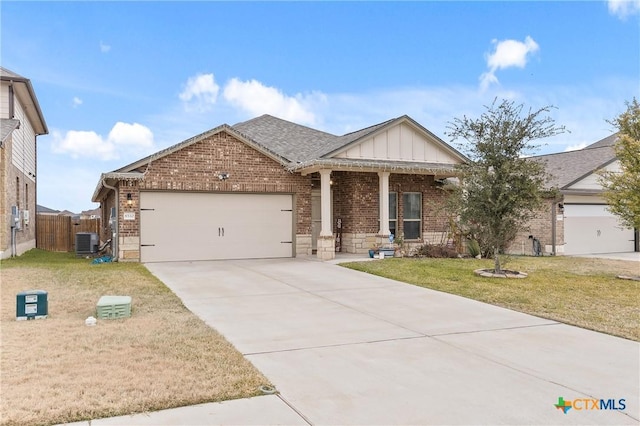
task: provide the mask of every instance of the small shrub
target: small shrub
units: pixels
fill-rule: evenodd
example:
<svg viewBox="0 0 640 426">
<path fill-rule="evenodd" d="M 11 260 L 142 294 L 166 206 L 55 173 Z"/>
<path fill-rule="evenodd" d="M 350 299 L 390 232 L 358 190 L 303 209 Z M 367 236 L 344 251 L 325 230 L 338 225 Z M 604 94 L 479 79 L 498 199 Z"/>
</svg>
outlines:
<svg viewBox="0 0 640 426">
<path fill-rule="evenodd" d="M 473 239 L 472 239 L 468 241 L 467 246 L 470 256 L 475 257 L 476 257 L 481 254 L 481 249 L 479 244 L 477 240 Z"/>
<path fill-rule="evenodd" d="M 419 257 L 442 258 L 457 258 L 458 254 L 454 248 L 447 245 L 435 245 L 426 243 L 423 245 L 418 247 L 415 252 L 415 255 Z"/>
</svg>

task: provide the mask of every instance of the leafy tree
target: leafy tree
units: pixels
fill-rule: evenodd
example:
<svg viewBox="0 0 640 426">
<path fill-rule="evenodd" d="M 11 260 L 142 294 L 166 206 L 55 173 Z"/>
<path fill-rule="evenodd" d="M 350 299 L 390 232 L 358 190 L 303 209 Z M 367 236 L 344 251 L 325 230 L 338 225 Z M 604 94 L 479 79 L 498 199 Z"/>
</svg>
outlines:
<svg viewBox="0 0 640 426">
<path fill-rule="evenodd" d="M 523 105 L 515 105 L 513 101 L 504 100 L 499 102 L 495 99 L 491 106 L 485 106 L 486 111 L 478 119 L 458 118 L 449 123 L 447 134 L 454 140 L 461 138 L 469 142 L 459 147 L 471 160 L 460 168 L 460 184 L 454 190 L 453 196 L 458 209 L 460 223 L 480 244 L 483 249 L 494 257 L 496 274 L 502 272 L 499 255 L 515 237 L 518 231 L 532 218 L 542 201 L 547 175 L 543 164 L 527 160 L 524 156 L 539 147 L 533 141 L 565 132 L 565 128 L 556 126 L 554 120 L 548 116 L 550 106 L 523 114 Z"/>
<path fill-rule="evenodd" d="M 615 146 L 615 152 L 620 164 L 620 172 L 602 172 L 600 181 L 605 191 L 603 195 L 609 205 L 609 210 L 614 214 L 619 217 L 624 225 L 631 228 L 640 229 L 640 105 L 634 97 L 632 102 L 626 102 L 627 110 L 611 122 L 618 130 L 618 135 Z"/>
</svg>

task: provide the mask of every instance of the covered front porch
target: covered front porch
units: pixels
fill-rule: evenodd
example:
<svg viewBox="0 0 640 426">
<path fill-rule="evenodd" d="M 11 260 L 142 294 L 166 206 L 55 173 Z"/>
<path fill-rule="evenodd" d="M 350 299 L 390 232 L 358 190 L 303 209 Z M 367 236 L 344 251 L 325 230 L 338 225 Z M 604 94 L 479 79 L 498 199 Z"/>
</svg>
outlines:
<svg viewBox="0 0 640 426">
<path fill-rule="evenodd" d="M 391 234 L 409 248 L 440 239 L 447 228 L 446 212 L 443 207 L 447 192 L 442 189 L 445 179 L 455 175 L 453 168 L 439 165 L 412 164 L 396 165 L 392 167 L 388 164 L 355 167 L 336 164 L 331 167 L 314 165 L 317 170 L 307 170 L 302 174 L 312 174 L 311 208 L 312 218 L 312 252 L 321 260 L 330 260 L 336 258 L 336 253 L 355 254 L 367 256 L 370 249 L 390 244 Z"/>
</svg>

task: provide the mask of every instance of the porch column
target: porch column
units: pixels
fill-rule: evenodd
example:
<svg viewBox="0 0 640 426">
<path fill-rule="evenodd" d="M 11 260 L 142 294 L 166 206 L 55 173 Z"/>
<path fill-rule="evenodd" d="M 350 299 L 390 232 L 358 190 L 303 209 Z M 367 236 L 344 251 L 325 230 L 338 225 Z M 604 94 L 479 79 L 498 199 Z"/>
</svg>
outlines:
<svg viewBox="0 0 640 426">
<path fill-rule="evenodd" d="M 335 242 L 332 229 L 331 216 L 331 170 L 323 170 L 325 169 L 319 171 L 321 182 L 321 231 L 317 241 L 317 257 L 323 260 L 329 260 L 335 258 Z"/>
<path fill-rule="evenodd" d="M 390 172 L 378 172 L 379 180 L 379 214 L 380 228 L 377 236 L 386 237 L 390 236 L 389 223 L 389 180 Z"/>
<path fill-rule="evenodd" d="M 331 170 L 320 170 L 321 184 L 321 229 L 320 236 L 331 236 L 333 235 L 331 223 L 331 203 L 330 188 L 331 182 L 330 180 Z"/>
</svg>

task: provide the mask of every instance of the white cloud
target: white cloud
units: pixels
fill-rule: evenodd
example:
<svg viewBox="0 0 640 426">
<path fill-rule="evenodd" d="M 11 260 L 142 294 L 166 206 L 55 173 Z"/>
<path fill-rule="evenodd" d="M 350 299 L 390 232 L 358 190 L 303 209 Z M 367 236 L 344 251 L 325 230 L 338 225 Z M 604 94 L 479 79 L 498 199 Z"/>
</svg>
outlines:
<svg viewBox="0 0 640 426">
<path fill-rule="evenodd" d="M 140 124 L 136 123 L 131 124 L 122 122 L 117 122 L 109 133 L 108 142 L 118 146 L 140 148 L 151 148 L 153 145 L 153 135 L 150 129 Z"/>
<path fill-rule="evenodd" d="M 312 105 L 325 100 L 326 96 L 318 92 L 313 92 L 309 95 L 297 94 L 293 96 L 287 96 L 277 88 L 266 86 L 257 80 L 243 81 L 233 77 L 225 86 L 223 94 L 226 101 L 239 108 L 255 116 L 265 114 L 270 114 L 286 120 L 309 125 L 315 124 L 317 119 L 312 110 Z"/>
<path fill-rule="evenodd" d="M 608 0 L 608 9 L 611 14 L 616 16 L 621 19 L 626 19 L 627 17 L 640 12 L 640 0 Z"/>
<path fill-rule="evenodd" d="M 491 54 L 487 55 L 487 65 L 489 70 L 480 76 L 481 86 L 482 90 L 486 90 L 491 84 L 497 84 L 498 80 L 495 74 L 497 70 L 513 67 L 524 68 L 527 63 L 528 57 L 539 50 L 539 45 L 528 35 L 523 42 L 515 40 L 507 40 L 499 41 L 494 39 L 492 42 L 495 46 L 494 50 Z"/>
<path fill-rule="evenodd" d="M 53 131 L 53 136 L 54 140 L 53 147 L 54 152 L 59 153 L 64 153 L 68 154 L 73 158 L 87 157 L 100 158 L 107 160 L 116 158 L 112 145 L 105 143 L 100 135 L 92 131 L 83 131 L 71 130 L 66 132 L 64 136 L 58 131 Z"/>
<path fill-rule="evenodd" d="M 584 148 L 589 144 L 585 142 L 582 142 L 580 143 L 567 146 L 564 150 L 564 152 L 579 150 L 583 149 Z"/>
<path fill-rule="evenodd" d="M 63 135 L 58 131 L 53 131 L 53 152 L 61 154 L 69 154 L 73 159 L 84 158 L 94 158 L 105 161 L 120 158 L 129 154 L 137 154 L 148 151 L 154 147 L 153 135 L 150 129 L 138 123 L 131 124 L 119 122 L 114 125 L 106 139 L 93 131 L 86 131 L 70 130 Z"/>
<path fill-rule="evenodd" d="M 100 42 L 100 50 L 102 53 L 106 53 L 110 51 L 111 50 L 111 46 L 106 44 L 101 41 Z"/>
<path fill-rule="evenodd" d="M 79 97 L 74 97 L 72 101 L 74 109 L 75 108 L 79 106 L 82 105 L 83 102 L 82 99 L 78 98 Z"/>
<path fill-rule="evenodd" d="M 179 98 L 184 102 L 187 109 L 196 109 L 200 111 L 205 111 L 212 105 L 216 103 L 219 91 L 219 87 L 215 80 L 214 75 L 210 73 L 211 74 L 199 74 L 193 77 L 189 77 L 182 92 L 179 94 Z"/>
</svg>

